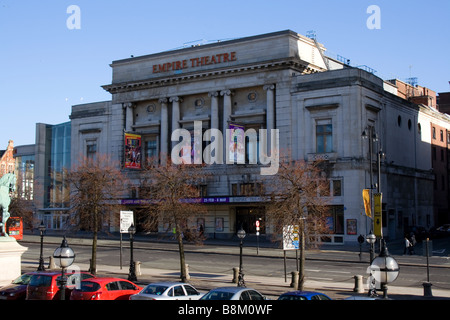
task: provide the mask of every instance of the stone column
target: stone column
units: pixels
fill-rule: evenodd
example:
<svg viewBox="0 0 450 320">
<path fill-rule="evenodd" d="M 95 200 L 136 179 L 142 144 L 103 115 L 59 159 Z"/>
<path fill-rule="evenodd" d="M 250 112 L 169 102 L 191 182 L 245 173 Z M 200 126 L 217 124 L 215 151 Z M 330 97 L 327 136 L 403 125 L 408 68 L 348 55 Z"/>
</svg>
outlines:
<svg viewBox="0 0 450 320">
<path fill-rule="evenodd" d="M 182 101 L 183 100 L 179 97 L 175 97 L 170 97 L 169 101 L 172 103 L 172 131 L 179 128 L 180 127 L 179 123 L 180 119 L 180 104 Z"/>
<path fill-rule="evenodd" d="M 269 85 L 264 85 L 263 89 L 267 91 L 266 102 L 267 100 L 266 111 L 266 127 L 269 135 L 271 131 L 271 129 L 275 129 L 275 102 L 274 91 L 275 87 L 274 83 Z"/>
<path fill-rule="evenodd" d="M 232 110 L 231 97 L 232 93 L 231 90 L 226 89 L 228 90 L 223 90 L 219 93 L 224 97 L 223 108 L 223 118 L 222 131 L 224 139 L 224 141 L 226 141 L 226 137 L 228 126 L 228 124 Z M 228 147 L 225 142 L 224 144 L 223 142 L 223 151 L 224 163 L 229 159 L 225 159 L 227 158 L 227 153 Z"/>
<path fill-rule="evenodd" d="M 211 96 L 211 130 L 212 128 L 216 129 L 219 129 L 219 116 L 218 101 L 218 97 L 219 93 L 216 91 L 212 92 L 209 92 L 208 94 L 210 98 Z"/>
<path fill-rule="evenodd" d="M 161 112 L 160 133 L 160 150 L 161 164 L 165 164 L 168 154 L 168 108 L 167 104 L 168 100 L 167 98 L 161 98 L 160 97 L 159 102 L 161 105 Z"/>
<path fill-rule="evenodd" d="M 268 85 L 264 85 L 263 88 L 266 92 L 266 118 L 267 140 L 267 154 L 271 154 L 272 147 L 271 132 L 272 134 L 271 129 L 275 129 L 275 103 L 274 92 L 275 86 L 274 84 L 270 84 Z"/>
<path fill-rule="evenodd" d="M 226 129 L 228 129 L 228 121 L 230 120 L 231 110 L 232 112 L 231 97 L 232 93 L 231 90 L 223 90 L 219 93 L 224 97 L 223 117 L 223 126 L 222 131 L 224 135 L 226 131 Z"/>
<path fill-rule="evenodd" d="M 123 103 L 123 108 L 124 108 L 126 112 L 125 123 L 125 131 L 129 131 L 128 132 L 132 131 L 132 127 L 134 124 L 134 111 L 135 105 L 132 103 Z"/>
</svg>

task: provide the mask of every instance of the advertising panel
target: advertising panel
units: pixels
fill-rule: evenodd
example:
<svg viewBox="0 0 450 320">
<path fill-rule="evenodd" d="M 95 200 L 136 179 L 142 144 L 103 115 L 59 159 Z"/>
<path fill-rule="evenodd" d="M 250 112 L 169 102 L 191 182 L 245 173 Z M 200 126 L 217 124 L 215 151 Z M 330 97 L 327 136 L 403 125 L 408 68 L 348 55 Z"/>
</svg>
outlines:
<svg viewBox="0 0 450 320">
<path fill-rule="evenodd" d="M 124 168 L 139 169 L 141 168 L 141 136 L 136 134 L 125 133 L 125 163 Z"/>
</svg>

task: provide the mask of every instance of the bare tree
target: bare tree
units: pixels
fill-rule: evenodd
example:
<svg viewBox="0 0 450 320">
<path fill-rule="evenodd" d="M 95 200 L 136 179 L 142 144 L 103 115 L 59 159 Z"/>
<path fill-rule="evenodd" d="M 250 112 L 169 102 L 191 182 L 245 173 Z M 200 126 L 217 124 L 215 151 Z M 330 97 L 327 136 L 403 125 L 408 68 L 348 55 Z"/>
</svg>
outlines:
<svg viewBox="0 0 450 320">
<path fill-rule="evenodd" d="M 146 227 L 151 230 L 151 224 L 158 224 L 162 222 L 167 229 L 175 231 L 175 236 L 179 246 L 180 264 L 180 277 L 183 282 L 187 281 L 187 274 L 184 250 L 183 237 L 189 236 L 189 240 L 201 240 L 202 235 L 196 231 L 196 222 L 191 220 L 195 217 L 199 217 L 207 212 L 202 204 L 198 202 L 199 192 L 198 185 L 204 177 L 200 166 L 182 164 L 178 165 L 172 164 L 169 159 L 165 164 L 151 166 L 147 168 L 144 180 L 142 181 L 140 194 L 153 201 L 145 209 L 146 213 Z"/>
<path fill-rule="evenodd" d="M 97 155 L 96 159 L 82 158 L 72 170 L 66 172 L 67 179 L 70 184 L 71 224 L 76 228 L 93 232 L 92 257 L 91 256 L 90 269 L 91 273 L 96 274 L 96 269 L 97 240 L 98 234 L 104 224 L 109 224 L 113 213 L 119 212 L 121 207 L 118 200 L 127 186 L 126 178 L 121 172 L 118 165 L 114 164 L 107 156 Z"/>
<path fill-rule="evenodd" d="M 280 163 L 279 171 L 270 181 L 269 188 L 271 189 L 270 196 L 270 201 L 267 207 L 267 215 L 275 234 L 282 235 L 284 227 L 291 226 L 298 229 L 300 252 L 300 261 L 298 287 L 300 291 L 303 289 L 305 278 L 304 266 L 305 262 L 305 247 L 306 243 L 313 243 L 307 240 L 318 234 L 329 233 L 329 229 L 326 224 L 327 215 L 329 211 L 328 202 L 329 186 L 323 166 L 321 162 L 311 163 L 300 160 L 295 161 L 289 160 Z"/>
</svg>

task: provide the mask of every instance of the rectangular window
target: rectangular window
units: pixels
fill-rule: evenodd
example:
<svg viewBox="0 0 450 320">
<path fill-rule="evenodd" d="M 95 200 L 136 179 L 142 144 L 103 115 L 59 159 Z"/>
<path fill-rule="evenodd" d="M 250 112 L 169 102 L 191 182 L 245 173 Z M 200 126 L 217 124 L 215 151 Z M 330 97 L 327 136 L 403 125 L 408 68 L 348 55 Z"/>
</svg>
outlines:
<svg viewBox="0 0 450 320">
<path fill-rule="evenodd" d="M 253 183 L 242 183 L 240 186 L 240 195 L 250 196 L 255 194 L 255 187 Z"/>
<path fill-rule="evenodd" d="M 156 136 L 152 137 L 149 137 L 145 138 L 144 143 L 144 148 L 145 162 L 147 166 L 154 165 L 158 163 L 158 141 Z"/>
<path fill-rule="evenodd" d="M 332 195 L 335 196 L 342 196 L 342 187 L 341 185 L 342 181 L 340 180 L 332 180 Z"/>
<path fill-rule="evenodd" d="M 237 196 L 238 194 L 238 184 L 231 184 L 232 194 L 232 196 Z"/>
<path fill-rule="evenodd" d="M 245 159 L 246 163 L 253 164 L 257 164 L 259 160 L 259 131 L 262 127 L 261 124 L 256 124 L 252 125 L 245 125 Z M 254 132 L 251 130 L 255 130 Z"/>
<path fill-rule="evenodd" d="M 96 141 L 87 141 L 86 146 L 86 157 L 91 160 L 95 160 L 96 159 L 97 147 Z"/>
<path fill-rule="evenodd" d="M 332 143 L 332 125 L 331 120 L 318 120 L 316 124 L 316 152 L 319 153 L 327 153 L 332 152 L 333 148 Z"/>
</svg>

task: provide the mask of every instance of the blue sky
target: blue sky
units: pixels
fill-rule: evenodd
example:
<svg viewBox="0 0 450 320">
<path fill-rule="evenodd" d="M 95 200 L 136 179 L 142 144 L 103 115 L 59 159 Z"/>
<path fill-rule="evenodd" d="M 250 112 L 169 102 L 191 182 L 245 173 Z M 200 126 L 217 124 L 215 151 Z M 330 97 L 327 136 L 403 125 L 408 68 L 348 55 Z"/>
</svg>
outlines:
<svg viewBox="0 0 450 320">
<path fill-rule="evenodd" d="M 439 92 L 450 92 L 450 23 L 450 0 L 411 1 L 357 0 L 317 0 L 313 1 L 293 0 L 268 1 L 264 0 L 212 0 L 166 1 L 140 0 L 117 1 L 113 0 L 42 0 L 38 1 L 0 0 L 0 107 L 2 111 L 0 130 L 0 149 L 5 149 L 10 138 L 17 145 L 35 144 L 35 123 L 57 124 L 68 121 L 72 105 L 107 100 L 112 96 L 100 87 L 110 83 L 112 71 L 109 64 L 114 60 L 174 49 L 194 40 L 219 40 L 249 36 L 289 29 L 304 35 L 310 30 L 315 30 L 319 42 L 325 46 L 331 56 L 341 55 L 351 60 L 351 65 L 366 65 L 376 70 L 376 75 L 384 79 L 418 77 L 418 84 Z M 366 11 L 371 4 L 380 7 L 380 29 L 369 29 L 365 23 L 371 14 Z M 66 10 L 71 4 L 80 7 L 80 29 L 69 29 L 65 21 L 72 16 Z"/>
</svg>

